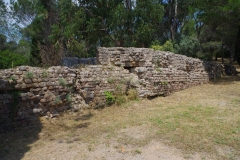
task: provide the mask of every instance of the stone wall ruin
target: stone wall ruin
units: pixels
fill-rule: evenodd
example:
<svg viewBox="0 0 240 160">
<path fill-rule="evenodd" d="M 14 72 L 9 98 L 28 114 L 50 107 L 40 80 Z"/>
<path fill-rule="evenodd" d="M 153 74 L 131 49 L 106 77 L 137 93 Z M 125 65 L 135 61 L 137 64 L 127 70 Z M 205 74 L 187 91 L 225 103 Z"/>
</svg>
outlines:
<svg viewBox="0 0 240 160">
<path fill-rule="evenodd" d="M 106 102 L 105 91 L 115 92 L 119 87 L 124 94 L 131 88 L 136 89 L 140 97 L 152 97 L 162 95 L 167 95 L 173 92 L 197 85 L 202 84 L 221 76 L 224 70 L 223 66 L 212 62 L 208 62 L 175 54 L 170 52 L 156 51 L 152 49 L 142 48 L 118 48 L 99 48 L 97 58 L 99 65 L 88 65 L 73 69 L 68 67 L 54 66 L 47 69 L 27 66 L 22 66 L 11 69 L 0 70 L 0 132 L 11 128 L 15 126 L 20 126 L 40 115 L 51 117 L 55 116 L 59 113 L 69 110 L 74 111 L 90 108 L 98 108 L 104 106 Z"/>
</svg>

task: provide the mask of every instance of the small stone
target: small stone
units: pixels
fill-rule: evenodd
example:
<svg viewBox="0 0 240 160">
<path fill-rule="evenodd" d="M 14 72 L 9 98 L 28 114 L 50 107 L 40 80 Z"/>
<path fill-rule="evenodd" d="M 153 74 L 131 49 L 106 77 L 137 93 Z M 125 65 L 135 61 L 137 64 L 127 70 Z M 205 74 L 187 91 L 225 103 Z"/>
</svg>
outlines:
<svg viewBox="0 0 240 160">
<path fill-rule="evenodd" d="M 41 87 L 46 87 L 46 82 L 42 82 L 38 85 Z"/>
<path fill-rule="evenodd" d="M 26 69 L 26 66 L 20 66 L 19 69 L 19 71 L 26 71 L 27 67 Z"/>
<path fill-rule="evenodd" d="M 138 67 L 134 70 L 139 73 L 143 73 L 147 71 L 147 68 L 145 67 Z"/>
<path fill-rule="evenodd" d="M 36 83 L 37 81 L 38 83 L 38 79 L 34 78 L 33 77 L 32 82 Z"/>
<path fill-rule="evenodd" d="M 36 88 L 40 86 L 39 85 L 38 83 L 34 83 L 33 82 L 32 87 Z"/>
<path fill-rule="evenodd" d="M 40 102 L 42 103 L 46 103 L 47 102 L 46 99 L 41 99 Z"/>
<path fill-rule="evenodd" d="M 34 108 L 33 111 L 34 115 L 35 114 L 42 112 L 42 109 L 40 108 Z"/>
<path fill-rule="evenodd" d="M 27 85 L 24 83 L 20 85 L 20 88 L 24 89 L 27 88 Z"/>
<path fill-rule="evenodd" d="M 43 87 L 42 90 L 46 91 L 47 89 L 47 87 Z"/>
</svg>

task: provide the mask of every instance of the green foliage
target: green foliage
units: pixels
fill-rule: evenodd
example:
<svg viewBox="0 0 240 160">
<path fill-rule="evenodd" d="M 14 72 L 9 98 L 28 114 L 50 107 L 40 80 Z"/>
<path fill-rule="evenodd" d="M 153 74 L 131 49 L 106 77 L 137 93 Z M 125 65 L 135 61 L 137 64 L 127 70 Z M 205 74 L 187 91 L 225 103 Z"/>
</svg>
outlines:
<svg viewBox="0 0 240 160">
<path fill-rule="evenodd" d="M 229 53 L 232 57 L 234 53 L 234 45 L 235 47 L 240 44 L 239 43 L 238 39 L 237 41 L 236 39 L 238 31 L 240 18 L 239 13 L 240 15 L 240 5 L 239 1 L 235 0 L 230 0 L 222 1 L 224 0 L 219 1 L 215 0 L 209 1 L 209 3 L 204 3 L 203 0 L 199 0 L 194 6 L 201 10 L 200 11 L 197 18 L 199 22 L 203 22 L 204 26 L 201 31 L 199 38 L 201 44 L 206 44 L 214 42 L 217 42 L 221 44 L 220 46 L 225 46 L 220 49 L 223 50 L 226 48 L 230 51 Z M 211 53 L 216 54 L 216 52 L 220 52 L 212 49 L 210 50 L 212 51 L 207 50 L 203 50 L 203 53 L 208 55 Z M 239 54 L 239 52 L 235 52 L 235 55 Z"/>
<path fill-rule="evenodd" d="M 97 1 L 93 0 L 85 1 L 80 1 L 76 4 L 68 0 L 61 0 L 57 1 L 53 0 L 47 1 L 33 0 L 35 1 L 20 0 L 12 2 L 13 12 L 17 21 L 25 23 L 29 18 L 31 23 L 29 26 L 23 29 L 23 35 L 32 40 L 30 61 L 32 65 L 39 66 L 47 62 L 42 59 L 51 59 L 52 55 L 58 57 L 60 60 L 64 55 L 68 56 L 87 57 L 95 55 L 97 46 L 124 46 L 131 47 L 135 46 L 140 47 L 148 47 L 151 41 L 161 35 L 159 31 L 159 25 L 162 20 L 164 9 L 162 3 L 157 0 L 138 1 L 134 7 L 133 1 L 123 2 L 122 0 L 108 1 Z"/>
<path fill-rule="evenodd" d="M 165 81 L 161 83 L 164 85 L 167 85 L 169 83 Z"/>
<path fill-rule="evenodd" d="M 201 52 L 200 50 L 197 54 L 197 57 L 203 60 L 211 61 L 213 58 L 214 55 L 215 57 L 217 53 L 220 57 L 222 55 L 224 51 L 221 47 L 222 45 L 220 41 L 210 41 L 208 42 L 202 43 L 201 46 Z"/>
<path fill-rule="evenodd" d="M 115 103 L 115 98 L 111 92 L 109 91 L 104 91 L 104 93 L 106 100 L 107 105 L 110 105 Z"/>
<path fill-rule="evenodd" d="M 42 73 L 43 78 L 47 78 L 48 77 L 48 73 L 45 69 Z"/>
<path fill-rule="evenodd" d="M 134 89 L 129 89 L 127 93 L 127 96 L 126 94 L 122 85 L 123 84 L 118 84 L 113 93 L 109 91 L 105 91 L 104 94 L 106 98 L 106 104 L 108 105 L 115 104 L 119 106 L 125 103 L 129 100 L 137 100 L 139 99 L 138 92 Z"/>
<path fill-rule="evenodd" d="M 146 0 L 142 1 L 137 1 L 136 6 L 134 10 L 135 14 L 134 13 L 135 18 L 133 23 L 134 23 L 134 27 L 133 30 L 136 30 L 134 34 L 135 46 L 140 47 L 149 47 L 151 42 L 151 41 L 155 40 L 155 37 L 160 37 L 161 33 L 158 31 L 160 30 L 158 24 L 162 21 L 164 13 L 164 8 L 161 2 L 157 0 Z"/>
<path fill-rule="evenodd" d="M 65 79 L 64 78 L 60 78 L 59 80 L 59 84 L 62 86 L 66 86 L 67 83 Z"/>
<path fill-rule="evenodd" d="M 174 52 L 173 45 L 174 44 L 170 41 L 166 41 L 163 45 L 152 45 L 151 48 L 155 49 L 153 50 L 167 51 Z"/>
<path fill-rule="evenodd" d="M 184 26 L 183 26 L 182 30 L 182 34 L 185 36 L 195 36 L 196 34 L 195 22 L 196 23 L 194 20 L 188 20 Z"/>
<path fill-rule="evenodd" d="M 72 99 L 71 94 L 67 94 L 66 98 L 68 103 L 71 103 L 72 101 Z"/>
<path fill-rule="evenodd" d="M 7 49 L 12 52 L 16 51 L 18 48 L 18 44 L 14 41 L 10 41 L 5 44 L 6 49 Z"/>
<path fill-rule="evenodd" d="M 33 72 L 29 71 L 26 73 L 26 78 L 32 79 L 33 77 Z"/>
<path fill-rule="evenodd" d="M 109 78 L 108 77 L 107 82 L 111 84 L 114 83 L 114 79 L 113 78 Z"/>
<path fill-rule="evenodd" d="M 7 49 L 6 48 L 7 37 L 5 35 L 1 34 L 0 35 L 0 51 Z"/>
<path fill-rule="evenodd" d="M 30 54 L 30 64 L 33 66 L 40 66 L 42 62 L 41 61 L 40 52 L 38 44 L 38 42 L 34 37 L 32 40 Z"/>
<path fill-rule="evenodd" d="M 37 0 L 21 0 L 11 1 L 11 12 L 9 12 L 5 4 L 0 0 L 0 34 L 6 34 L 0 36 L 0 51 L 9 50 L 14 53 L 19 53 L 30 59 L 30 64 L 34 66 L 55 65 L 61 65 L 61 61 L 64 56 L 69 56 L 84 57 L 95 56 L 97 46 L 108 47 L 113 47 L 117 46 L 126 47 L 151 47 L 158 50 L 175 52 L 189 56 L 207 59 L 214 55 L 222 49 L 217 49 L 213 46 L 206 48 L 206 44 L 217 42 L 222 44 L 231 51 L 231 55 L 235 54 L 235 60 L 240 59 L 239 38 L 236 40 L 240 18 L 240 2 L 237 0 L 212 0 L 207 3 L 203 0 L 183 0 L 179 1 L 167 0 L 139 0 L 135 1 L 131 0 L 127 1 L 117 0 L 112 1 L 106 0 L 97 1 L 93 0 L 73 2 L 68 0 L 51 0 L 47 1 Z M 7 21 L 6 17 L 12 17 L 17 25 L 12 25 Z M 150 44 L 154 41 L 162 42 L 159 44 Z M 12 36 L 20 37 L 17 42 Z M 27 27 L 21 28 L 22 23 Z M 8 26 L 12 26 L 10 30 Z"/>
<path fill-rule="evenodd" d="M 14 52 L 22 55 L 29 58 L 30 57 L 30 53 L 31 45 L 29 41 L 22 39 L 18 42 L 16 49 L 15 48 Z"/>
<path fill-rule="evenodd" d="M 162 71 L 160 68 L 156 68 L 157 73 L 158 72 L 162 72 Z"/>
<path fill-rule="evenodd" d="M 11 68 L 17 66 L 24 65 L 28 65 L 29 63 L 27 58 L 19 54 L 16 54 L 11 52 L 7 50 L 3 51 L 0 51 L 0 69 L 4 69 Z"/>
<path fill-rule="evenodd" d="M 55 105 L 57 105 L 61 103 L 62 101 L 60 96 L 57 96 L 54 102 Z"/>
<path fill-rule="evenodd" d="M 9 80 L 15 81 L 16 79 L 16 77 L 12 75 L 13 76 L 10 76 Z"/>
<path fill-rule="evenodd" d="M 185 55 L 191 57 L 197 57 L 197 54 L 200 50 L 200 44 L 198 40 L 194 38 L 186 36 L 184 36 L 181 38 L 179 43 L 174 45 L 174 47 L 175 53 Z"/>
<path fill-rule="evenodd" d="M 3 0 L 0 0 L 0 9 L 1 13 L 0 11 L 0 17 L 4 15 L 4 12 L 6 12 L 6 8 L 5 4 Z"/>
</svg>

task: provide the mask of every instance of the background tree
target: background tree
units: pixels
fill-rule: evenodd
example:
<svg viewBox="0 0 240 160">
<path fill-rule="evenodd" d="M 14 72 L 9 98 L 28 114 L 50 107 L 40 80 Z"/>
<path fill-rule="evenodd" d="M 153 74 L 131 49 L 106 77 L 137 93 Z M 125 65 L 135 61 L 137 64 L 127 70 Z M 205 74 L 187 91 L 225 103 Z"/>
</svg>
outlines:
<svg viewBox="0 0 240 160">
<path fill-rule="evenodd" d="M 7 15 L 7 10 L 5 4 L 3 0 L 0 0 L 0 34 L 4 34 L 5 31 L 7 27 L 6 17 Z"/>
<path fill-rule="evenodd" d="M 215 55 L 215 60 L 221 55 L 230 58 L 230 64 L 234 59 L 240 61 L 240 23 L 240 1 L 236 0 L 208 0 L 208 4 L 203 0 L 97 0 L 11 0 L 11 4 L 10 9 L 0 0 L 0 35 L 0 47 L 2 51 L 8 50 L 13 53 L 21 55 L 28 58 L 32 65 L 39 66 L 43 65 L 48 66 L 62 64 L 62 59 L 66 56 L 88 57 L 95 56 L 96 50 L 98 46 L 111 47 L 147 47 L 154 46 L 161 49 L 173 51 L 177 53 L 208 60 L 211 60 Z M 10 17 L 11 21 L 5 20 Z"/>
<path fill-rule="evenodd" d="M 195 7 L 199 10 L 199 14 L 200 13 L 198 17 L 200 21 L 204 24 L 203 30 L 207 31 L 208 29 L 208 32 L 202 32 L 200 37 L 203 37 L 200 39 L 201 43 L 208 44 L 209 51 L 212 52 L 220 49 L 223 54 L 224 50 L 228 50 L 229 55 L 230 59 L 230 64 L 232 61 L 235 53 L 235 57 L 240 54 L 235 50 L 238 29 L 240 18 L 239 14 L 240 12 L 240 2 L 236 0 L 227 0 L 229 1 L 221 0 L 211 0 L 207 3 L 203 3 L 205 2 L 200 0 L 196 2 Z"/>
</svg>

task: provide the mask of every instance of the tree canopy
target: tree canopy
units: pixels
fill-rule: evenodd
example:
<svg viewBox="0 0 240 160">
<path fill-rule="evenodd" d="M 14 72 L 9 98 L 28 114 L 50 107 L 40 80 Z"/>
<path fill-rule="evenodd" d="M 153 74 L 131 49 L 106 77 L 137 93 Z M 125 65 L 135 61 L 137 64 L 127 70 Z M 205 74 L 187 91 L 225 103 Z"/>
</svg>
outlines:
<svg viewBox="0 0 240 160">
<path fill-rule="evenodd" d="M 174 51 L 176 53 L 208 60 L 212 60 L 214 56 L 230 57 L 230 62 L 236 60 L 240 64 L 240 0 L 146 0 L 11 0 L 11 4 L 7 6 L 3 0 L 0 0 L 0 54 L 6 56 L 6 51 L 23 56 L 31 65 L 38 66 L 62 65 L 62 60 L 65 56 L 88 57 L 95 56 L 96 48 L 100 46 L 107 47 L 149 47 L 153 46 L 158 49 Z"/>
</svg>

